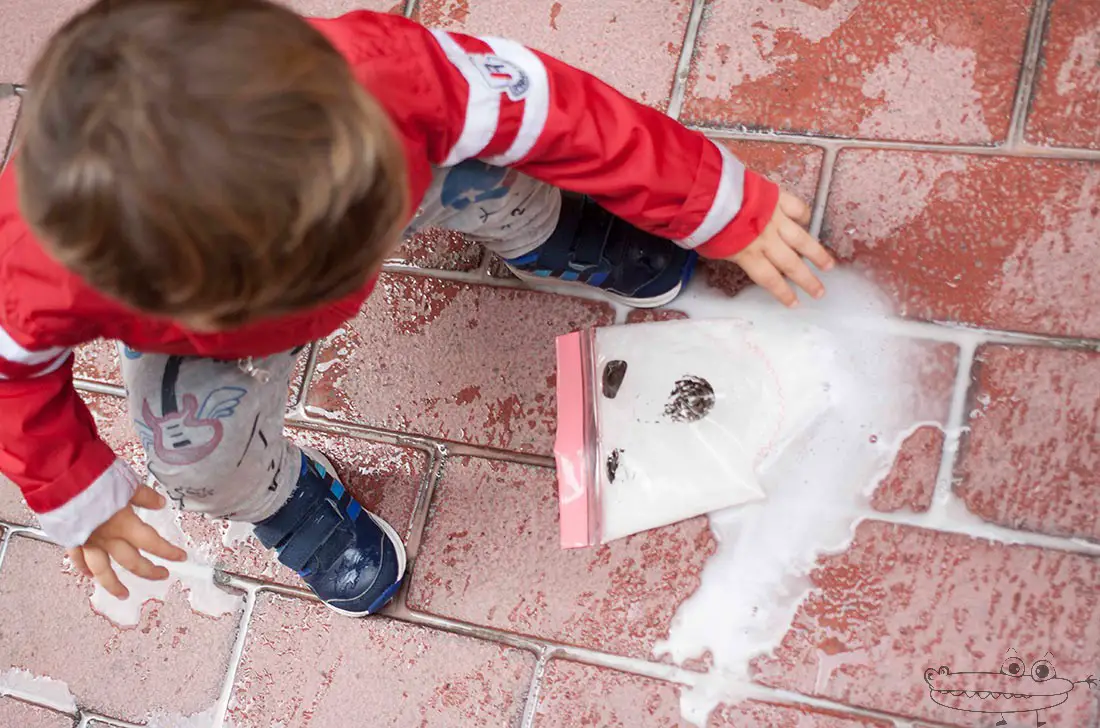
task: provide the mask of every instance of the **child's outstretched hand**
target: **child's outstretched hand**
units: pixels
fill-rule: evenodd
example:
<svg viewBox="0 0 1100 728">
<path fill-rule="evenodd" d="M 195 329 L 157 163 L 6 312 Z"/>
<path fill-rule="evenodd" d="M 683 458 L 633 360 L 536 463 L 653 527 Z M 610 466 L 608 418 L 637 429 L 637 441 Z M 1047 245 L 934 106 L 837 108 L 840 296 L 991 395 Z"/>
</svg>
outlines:
<svg viewBox="0 0 1100 728">
<path fill-rule="evenodd" d="M 149 487 L 141 484 L 128 505 L 94 530 L 84 545 L 67 551 L 75 567 L 83 574 L 93 578 L 111 594 L 120 599 L 126 599 L 130 594 L 116 574 L 111 563 L 112 558 L 129 571 L 142 578 L 159 581 L 170 576 L 166 568 L 155 565 L 141 554 L 141 550 L 170 561 L 185 561 L 186 552 L 167 541 L 151 526 L 142 520 L 133 510 L 134 506 L 154 510 L 164 507 L 165 499 Z"/>
<path fill-rule="evenodd" d="M 797 306 L 797 298 L 787 279 L 797 285 L 816 299 L 825 294 L 825 287 L 811 271 L 803 258 L 810 259 L 820 270 L 830 270 L 835 264 L 833 258 L 807 230 L 811 217 L 811 209 L 802 199 L 782 190 L 772 218 L 765 229 L 751 244 L 729 259 L 741 267 L 754 282 L 767 290 L 787 307 Z"/>
</svg>

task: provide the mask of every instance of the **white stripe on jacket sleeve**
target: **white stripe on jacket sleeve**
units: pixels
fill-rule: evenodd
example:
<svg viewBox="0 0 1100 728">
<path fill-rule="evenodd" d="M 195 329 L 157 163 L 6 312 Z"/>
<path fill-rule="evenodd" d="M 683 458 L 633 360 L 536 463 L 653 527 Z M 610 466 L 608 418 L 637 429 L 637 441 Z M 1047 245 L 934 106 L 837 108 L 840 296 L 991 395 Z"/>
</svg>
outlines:
<svg viewBox="0 0 1100 728">
<path fill-rule="evenodd" d="M 509 61 L 522 70 L 528 75 L 530 87 L 524 99 L 524 107 L 521 126 L 514 141 L 505 152 L 485 159 L 487 163 L 497 166 L 506 166 L 517 163 L 529 154 L 544 131 L 549 112 L 550 100 L 550 90 L 547 70 L 543 63 L 532 51 L 520 44 L 510 40 L 498 38 L 482 38 L 490 46 L 496 55 Z"/>
<path fill-rule="evenodd" d="M 70 351 L 64 347 L 54 347 L 37 351 L 31 351 L 18 344 L 4 328 L 0 325 L 0 358 L 20 365 L 31 366 L 42 364 Z"/>
<path fill-rule="evenodd" d="M 677 242 L 685 248 L 694 249 L 707 242 L 723 230 L 740 211 L 743 201 L 745 169 L 741 161 L 722 145 L 711 141 L 721 154 L 722 167 L 719 185 L 710 209 L 704 219 L 693 233 Z"/>
<path fill-rule="evenodd" d="M 469 93 L 463 129 L 460 136 L 441 166 L 452 166 L 479 155 L 489 144 L 496 132 L 499 119 L 501 93 L 489 87 L 469 54 L 446 31 L 432 30 L 432 33 L 451 62 L 461 73 L 467 82 Z"/>
<path fill-rule="evenodd" d="M 69 548 L 84 544 L 91 533 L 129 503 L 141 482 L 127 462 L 117 458 L 108 469 L 83 491 L 65 503 L 51 511 L 37 514 L 39 525 L 49 538 L 64 547 Z"/>
</svg>

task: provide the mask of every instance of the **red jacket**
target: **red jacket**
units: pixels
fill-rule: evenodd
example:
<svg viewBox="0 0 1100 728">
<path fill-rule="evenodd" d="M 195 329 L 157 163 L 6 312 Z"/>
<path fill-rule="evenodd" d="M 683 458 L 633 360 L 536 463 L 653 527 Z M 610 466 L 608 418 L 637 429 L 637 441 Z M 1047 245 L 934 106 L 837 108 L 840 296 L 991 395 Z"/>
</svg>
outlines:
<svg viewBox="0 0 1100 728">
<path fill-rule="evenodd" d="M 606 208 L 638 226 L 716 258 L 730 256 L 753 240 L 773 213 L 777 189 L 745 168 L 723 148 L 654 110 L 631 101 L 592 76 L 512 41 L 428 30 L 402 17 L 363 11 L 328 20 L 310 20 L 348 60 L 357 78 L 391 114 L 406 149 L 412 200 L 421 200 L 430 181 L 433 165 L 450 165 L 474 157 L 502 166 L 507 165 L 559 187 L 591 195 Z M 150 318 L 101 296 L 50 258 L 19 215 L 15 174 L 9 169 L 0 175 L 0 471 L 17 484 L 48 535 L 67 546 L 82 544 L 93 529 L 129 502 L 137 483 L 133 473 L 98 436 L 92 417 L 73 387 L 72 348 L 98 338 L 117 340 L 138 351 L 234 358 L 269 355 L 324 337 L 357 313 L 372 285 L 333 305 L 223 333 L 194 333 L 167 321 Z"/>
</svg>

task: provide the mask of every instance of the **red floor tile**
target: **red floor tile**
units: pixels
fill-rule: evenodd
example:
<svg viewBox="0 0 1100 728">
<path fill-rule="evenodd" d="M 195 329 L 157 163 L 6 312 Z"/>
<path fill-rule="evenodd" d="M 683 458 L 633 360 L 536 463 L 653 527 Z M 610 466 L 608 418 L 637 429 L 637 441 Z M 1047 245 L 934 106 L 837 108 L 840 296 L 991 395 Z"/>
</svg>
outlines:
<svg viewBox="0 0 1100 728">
<path fill-rule="evenodd" d="M 825 238 L 844 260 L 854 261 L 896 298 L 902 314 L 912 318 L 941 320 L 1046 334 L 1100 336 L 1100 308 L 1087 293 L 1096 287 L 1095 265 L 1088 264 L 1100 255 L 1100 164 L 897 152 L 849 150 L 840 155 L 828 207 Z"/>
<path fill-rule="evenodd" d="M 602 668 L 558 660 L 550 662 L 542 684 L 534 726 L 538 728 L 603 728 L 611 726 L 626 728 L 692 728 L 681 716 L 679 697 L 681 688 L 670 683 Z M 706 728 L 745 728 L 759 726 L 771 728 L 893 728 L 887 723 L 806 708 L 753 701 L 747 701 L 735 706 L 720 706 L 712 714 Z"/>
<path fill-rule="evenodd" d="M 843 555 L 824 557 L 812 577 L 815 585 L 775 654 L 755 661 L 758 681 L 856 706 L 944 723 L 960 723 L 959 713 L 932 703 L 923 675 L 927 667 L 948 666 L 952 672 L 977 671 L 997 672 L 1011 649 L 1021 654 L 1028 667 L 1046 655 L 1061 677 L 1082 681 L 1100 665 L 1100 560 L 1058 551 L 1009 546 L 961 536 L 867 521 L 858 528 L 855 544 Z M 1063 706 L 1043 715 L 1052 725 L 1093 726 L 1100 717 L 1096 695 L 1078 685 Z"/>
<path fill-rule="evenodd" d="M 630 311 L 627 316 L 627 324 L 681 320 L 690 318 L 687 313 L 671 308 L 663 309 L 635 309 Z"/>
<path fill-rule="evenodd" d="M 918 429 L 904 442 L 898 453 L 890 473 L 877 487 L 872 498 L 872 507 L 879 512 L 892 512 L 903 509 L 918 512 L 927 511 L 931 505 L 941 460 L 944 441 L 943 431 L 936 427 L 926 426 Z"/>
<path fill-rule="evenodd" d="M 410 608 L 480 624 L 633 657 L 648 658 L 656 641 L 666 636 L 676 607 L 698 587 L 700 570 L 716 545 L 705 519 L 701 518 L 615 542 L 607 546 L 564 551 L 559 544 L 557 487 L 552 470 L 469 459 L 454 459 L 448 462 L 443 479 L 436 491 L 422 546 L 414 570 L 408 598 Z"/>
<path fill-rule="evenodd" d="M 17 486 L 5 477 L 0 474 L 0 520 L 19 525 L 31 525 L 36 522 L 33 514 L 27 507 Z"/>
<path fill-rule="evenodd" d="M 768 143 L 726 140 L 722 142 L 749 168 L 763 175 L 797 195 L 812 205 L 814 200 L 824 153 L 822 149 L 813 146 L 778 143 Z M 724 261 L 703 261 L 701 266 L 704 279 L 711 285 L 733 296 L 751 284 L 750 278 L 736 264 Z"/>
<path fill-rule="evenodd" d="M 145 606 L 140 624 L 131 629 L 120 630 L 92 611 L 89 599 L 92 589 L 90 580 L 62 571 L 63 552 L 54 546 L 18 537 L 11 542 L 0 571 L 0 635 L 0 665 L 13 666 L 66 683 L 80 705 L 123 719 L 139 720 L 154 709 L 187 716 L 206 710 L 216 702 L 238 627 L 237 615 L 215 619 L 193 613 L 182 594 L 174 590 L 167 603 L 151 602 Z M 43 610 L 43 596 L 48 594 L 49 608 Z"/>
<path fill-rule="evenodd" d="M 1028 119 L 1027 139 L 1036 143 L 1066 146 L 1100 148 L 1100 125 L 1096 121 L 1100 116 L 1100 4 L 1086 0 L 1052 3 L 1031 112 Z"/>
<path fill-rule="evenodd" d="M 122 385 L 118 347 L 117 342 L 104 340 L 97 340 L 79 347 L 75 352 L 73 369 L 75 378 L 120 386 Z"/>
<path fill-rule="evenodd" d="M 597 3 L 569 0 L 422 0 L 418 6 L 418 19 L 426 25 L 477 35 L 504 36 L 548 53 L 595 75 L 636 100 L 661 108 L 667 107 L 691 8 L 690 0 L 607 0 Z"/>
<path fill-rule="evenodd" d="M 555 428 L 554 337 L 588 326 L 611 324 L 614 313 L 607 304 L 528 291 L 459 284 L 420 276 L 384 276 L 362 313 L 323 344 L 318 372 L 306 403 L 341 419 L 404 431 L 514 450 L 551 453 Z"/>
<path fill-rule="evenodd" d="M 402 13 L 404 9 L 404 0 L 282 0 L 282 3 L 292 8 L 297 12 L 309 17 L 333 17 L 357 10 L 371 10 L 381 12 L 389 12 Z"/>
<path fill-rule="evenodd" d="M 7 99 L 0 100 L 0 163 L 4 160 L 7 152 L 10 138 L 14 128 L 18 112 L 19 104 L 19 99 L 16 97 L 10 97 Z"/>
<path fill-rule="evenodd" d="M 3 21 L 0 25 L 0 48 L 4 49 L 0 56 L 0 81 L 23 83 L 27 81 L 31 66 L 49 37 L 69 18 L 88 4 L 87 0 L 56 0 L 47 3 L 29 2 L 10 2 L 5 4 Z"/>
<path fill-rule="evenodd" d="M 6 726 L 12 728 L 73 728 L 74 720 L 70 717 L 9 698 L 0 697 L 0 726 Z"/>
<path fill-rule="evenodd" d="M 404 539 L 408 537 L 411 518 L 419 489 L 426 473 L 427 457 L 423 452 L 347 438 L 340 438 L 304 430 L 294 429 L 288 433 L 295 442 L 317 448 L 332 459 L 347 488 L 365 508 L 387 520 Z M 220 568 L 230 572 L 268 581 L 304 588 L 304 584 L 293 571 L 281 565 L 269 550 L 249 535 L 248 527 L 239 523 L 227 534 L 228 522 L 206 518 L 200 514 L 188 513 L 183 516 L 182 528 L 193 540 L 201 552 Z"/>
<path fill-rule="evenodd" d="M 390 259 L 420 268 L 453 271 L 471 271 L 479 267 L 484 249 L 478 244 L 468 241 L 460 234 L 453 231 L 434 229 L 428 229 L 418 233 L 403 243 L 401 247 Z"/>
<path fill-rule="evenodd" d="M 953 2 L 949 0 L 861 3 L 856 0 L 828 2 L 715 2 L 708 2 L 694 60 L 683 117 L 689 122 L 710 125 L 762 127 L 876 138 L 983 143 L 1002 139 L 1006 133 L 1023 52 L 1030 2 L 1015 0 Z"/>
<path fill-rule="evenodd" d="M 260 595 L 230 703 L 229 720 L 238 728 L 265 728 L 276 724 L 289 728 L 303 728 L 308 725 L 443 728 L 507 728 L 519 724 L 535 661 L 532 655 L 498 645 L 382 619 L 356 620 L 340 617 L 323 606 L 272 595 Z"/>
<path fill-rule="evenodd" d="M 956 492 L 976 514 L 1002 525 L 1058 535 L 1082 537 L 1100 541 L 1100 449 L 1097 445 L 1097 428 L 1100 421 L 1100 354 L 1039 348 L 993 347 L 980 351 L 976 368 L 975 409 L 970 421 L 970 433 L 959 468 Z"/>
</svg>

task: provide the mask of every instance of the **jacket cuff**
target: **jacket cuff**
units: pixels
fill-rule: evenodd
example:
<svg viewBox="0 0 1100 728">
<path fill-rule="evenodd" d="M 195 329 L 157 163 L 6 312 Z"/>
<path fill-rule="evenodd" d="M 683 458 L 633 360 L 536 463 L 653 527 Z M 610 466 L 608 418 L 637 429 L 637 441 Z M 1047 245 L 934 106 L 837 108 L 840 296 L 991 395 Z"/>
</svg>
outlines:
<svg viewBox="0 0 1100 728">
<path fill-rule="evenodd" d="M 49 511 L 37 513 L 40 527 L 50 539 L 64 547 L 69 548 L 84 544 L 95 529 L 125 507 L 133 497 L 141 481 L 127 462 L 117 458 L 114 462 L 86 488 L 63 504 Z"/>
<path fill-rule="evenodd" d="M 697 252 L 705 258 L 718 259 L 726 259 L 738 253 L 754 241 L 763 231 L 771 219 L 778 203 L 779 187 L 751 170 L 744 170 L 744 191 L 741 208 L 731 222 L 716 235 L 696 248 Z"/>
</svg>

